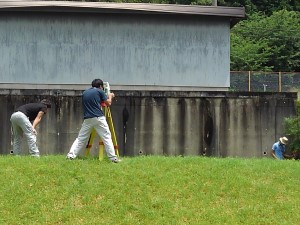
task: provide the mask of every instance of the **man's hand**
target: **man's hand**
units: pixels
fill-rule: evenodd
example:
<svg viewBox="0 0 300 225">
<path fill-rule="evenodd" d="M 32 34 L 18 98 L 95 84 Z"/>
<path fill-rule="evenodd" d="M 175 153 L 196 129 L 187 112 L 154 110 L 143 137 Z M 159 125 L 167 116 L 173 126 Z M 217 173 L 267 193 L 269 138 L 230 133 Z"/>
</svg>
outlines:
<svg viewBox="0 0 300 225">
<path fill-rule="evenodd" d="M 272 157 L 278 160 L 278 159 L 275 154 L 273 150 L 271 152 Z"/>
<path fill-rule="evenodd" d="M 37 131 L 33 128 L 33 134 L 36 135 L 37 135 Z"/>
<path fill-rule="evenodd" d="M 111 106 L 112 102 L 112 99 L 115 97 L 114 92 L 113 94 L 112 92 L 108 94 L 108 97 L 106 101 L 105 100 L 105 104 L 108 106 Z"/>
<path fill-rule="evenodd" d="M 114 93 L 110 92 L 112 93 L 109 93 L 109 97 L 112 98 L 116 97 L 115 96 Z"/>
</svg>

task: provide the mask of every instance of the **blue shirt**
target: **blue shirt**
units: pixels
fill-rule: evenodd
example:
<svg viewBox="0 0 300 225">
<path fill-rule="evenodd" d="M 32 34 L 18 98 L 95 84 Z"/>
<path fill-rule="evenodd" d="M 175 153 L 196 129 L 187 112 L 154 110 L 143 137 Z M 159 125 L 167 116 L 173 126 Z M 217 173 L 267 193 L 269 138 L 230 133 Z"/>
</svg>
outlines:
<svg viewBox="0 0 300 225">
<path fill-rule="evenodd" d="M 274 143 L 273 148 L 272 146 L 272 150 L 274 150 L 275 154 L 275 156 L 279 159 L 283 160 L 284 158 L 283 154 L 285 151 L 285 145 L 284 145 L 278 141 L 279 142 Z"/>
<path fill-rule="evenodd" d="M 83 92 L 82 99 L 83 109 L 84 119 L 85 119 L 104 116 L 103 111 L 102 111 L 100 106 L 101 102 L 105 101 L 107 100 L 107 96 L 104 91 L 98 88 L 91 87 L 93 88 L 88 89 Z"/>
</svg>

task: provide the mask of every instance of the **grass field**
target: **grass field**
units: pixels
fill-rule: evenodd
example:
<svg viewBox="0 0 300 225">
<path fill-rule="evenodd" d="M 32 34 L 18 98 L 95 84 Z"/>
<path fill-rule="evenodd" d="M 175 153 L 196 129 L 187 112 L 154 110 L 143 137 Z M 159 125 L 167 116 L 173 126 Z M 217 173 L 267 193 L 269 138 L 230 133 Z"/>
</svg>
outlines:
<svg viewBox="0 0 300 225">
<path fill-rule="evenodd" d="M 300 223 L 300 161 L 276 161 L 272 159 L 248 159 L 226 158 L 189 157 L 170 157 L 154 156 L 126 158 L 119 164 L 113 164 L 106 160 L 100 162 L 95 159 L 82 159 L 67 161 L 63 155 L 51 156 L 44 156 L 38 159 L 27 156 L 15 157 L 7 156 L 0 156 L 0 224 L 126 224 L 130 225 L 167 224 L 181 225 L 188 224 L 283 224 L 291 225 Z"/>
</svg>

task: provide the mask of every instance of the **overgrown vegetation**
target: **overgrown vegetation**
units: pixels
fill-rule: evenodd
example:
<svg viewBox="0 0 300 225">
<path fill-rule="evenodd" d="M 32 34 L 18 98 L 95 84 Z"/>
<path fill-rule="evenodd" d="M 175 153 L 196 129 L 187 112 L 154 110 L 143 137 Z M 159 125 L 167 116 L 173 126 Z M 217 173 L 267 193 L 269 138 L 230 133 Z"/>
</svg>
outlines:
<svg viewBox="0 0 300 225">
<path fill-rule="evenodd" d="M 300 101 L 297 101 L 297 112 L 296 116 L 285 118 L 284 121 L 285 133 L 288 135 L 289 139 L 289 145 L 288 145 L 290 150 L 295 156 L 298 159 L 300 159 Z"/>
<path fill-rule="evenodd" d="M 243 71 L 282 71 L 289 72 L 300 71 L 300 13 L 295 11 L 282 10 L 273 13 L 271 16 L 267 16 L 260 13 L 250 15 L 247 20 L 242 21 L 233 28 L 231 34 L 231 70 Z"/>
<path fill-rule="evenodd" d="M 153 156 L 129 158 L 124 158 L 121 164 L 113 164 L 107 161 L 100 161 L 92 159 L 67 161 L 64 156 L 44 156 L 39 159 L 27 157 L 0 156 L 0 224 L 129 224 L 172 224 L 177 225 L 198 224 L 298 224 L 300 217 L 300 196 L 299 181 L 300 162 L 295 160 L 277 161 L 269 158 L 261 159 L 246 159 L 191 157 L 167 157 Z"/>
</svg>

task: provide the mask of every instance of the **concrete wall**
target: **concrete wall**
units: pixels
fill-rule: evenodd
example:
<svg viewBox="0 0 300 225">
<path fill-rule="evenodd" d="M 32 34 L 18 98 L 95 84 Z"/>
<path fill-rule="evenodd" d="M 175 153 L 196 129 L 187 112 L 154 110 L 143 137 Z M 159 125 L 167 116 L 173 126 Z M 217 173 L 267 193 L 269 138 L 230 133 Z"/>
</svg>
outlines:
<svg viewBox="0 0 300 225">
<path fill-rule="evenodd" d="M 269 157 L 269 152 L 273 143 L 283 134 L 283 119 L 288 116 L 295 115 L 295 107 L 296 93 L 240 93 L 218 92 L 163 92 L 115 91 L 116 97 L 111 109 L 121 155 L 134 156 L 142 154 L 175 155 L 193 155 L 253 157 Z M 42 154 L 66 154 L 77 135 L 82 122 L 81 91 L 27 90 L 0 90 L 0 102 L 1 106 L 0 115 L 2 123 L 2 131 L 0 137 L 0 153 L 4 154 L 9 153 L 11 136 L 9 118 L 13 111 L 21 104 L 38 101 L 46 97 L 52 101 L 53 105 L 52 109 L 42 121 L 38 129 L 38 144 Z M 24 144 L 24 154 L 28 154 L 27 148 Z M 97 153 L 95 145 L 93 151 Z"/>
<path fill-rule="evenodd" d="M 103 14 L 41 13 L 9 12 L 0 14 L 0 48 L 1 52 L 0 69 L 1 88 L 25 88 L 28 84 L 32 88 L 42 89 L 41 85 L 55 85 L 48 88 L 60 88 L 65 85 L 70 89 L 79 89 L 75 86 L 89 84 L 95 77 L 99 77 L 121 90 L 128 90 L 137 89 L 141 85 L 143 90 L 150 89 L 158 90 L 164 87 L 169 91 L 173 87 L 183 87 L 208 88 L 218 90 L 226 90 L 230 84 L 229 70 L 230 62 L 230 23 L 229 18 L 203 17 L 148 15 Z"/>
</svg>

